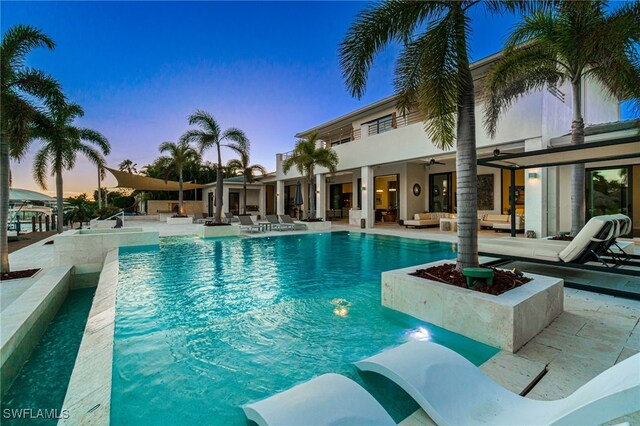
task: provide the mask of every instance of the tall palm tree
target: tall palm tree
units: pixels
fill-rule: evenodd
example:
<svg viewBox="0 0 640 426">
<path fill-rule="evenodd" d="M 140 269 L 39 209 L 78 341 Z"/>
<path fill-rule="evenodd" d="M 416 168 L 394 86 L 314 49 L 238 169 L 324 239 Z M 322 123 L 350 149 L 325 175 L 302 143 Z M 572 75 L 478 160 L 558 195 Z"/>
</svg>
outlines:
<svg viewBox="0 0 640 426">
<path fill-rule="evenodd" d="M 242 130 L 235 128 L 230 128 L 223 131 L 213 116 L 207 112 L 202 110 L 196 110 L 193 114 L 188 117 L 189 124 L 198 126 L 200 129 L 193 129 L 186 132 L 181 138 L 182 141 L 191 142 L 195 142 L 198 146 L 201 154 L 209 148 L 215 148 L 217 152 L 216 192 L 215 203 L 216 205 L 215 218 L 215 224 L 221 224 L 223 189 L 223 168 L 221 152 L 222 147 L 227 147 L 234 151 L 240 155 L 244 152 L 248 152 L 250 147 L 250 142 Z"/>
<path fill-rule="evenodd" d="M 615 11 L 607 12 L 607 1 L 591 1 L 561 2 L 551 9 L 535 11 L 516 26 L 506 43 L 502 59 L 493 67 L 487 79 L 486 127 L 491 136 L 495 135 L 497 123 L 500 116 L 517 99 L 524 94 L 566 81 L 570 82 L 572 90 L 572 107 L 571 144 L 578 145 L 584 143 L 584 123 L 582 111 L 582 83 L 587 78 L 599 82 L 610 95 L 627 100 L 640 98 L 640 2 L 626 3 Z M 571 189 L 572 219 L 571 232 L 575 236 L 585 224 L 585 170 L 583 164 L 573 165 Z"/>
<path fill-rule="evenodd" d="M 469 63 L 468 40 L 470 29 L 469 9 L 473 7 L 483 7 L 488 13 L 500 13 L 525 8 L 527 2 L 476 1 L 472 0 L 413 1 L 407 0 L 389 0 L 368 7 L 358 14 L 340 47 L 341 63 L 347 86 L 353 96 L 361 97 L 364 93 L 368 73 L 375 57 L 383 48 L 393 42 L 401 42 L 402 48 L 395 72 L 395 88 L 398 99 L 398 107 L 404 112 L 416 107 L 429 118 L 424 121 L 425 129 L 432 142 L 441 149 L 449 149 L 456 143 L 457 196 L 458 216 L 458 247 L 457 268 L 473 267 L 478 265 L 477 232 L 477 181 L 474 83 Z"/>
<path fill-rule="evenodd" d="M 137 172 L 137 163 L 134 163 L 132 160 L 126 159 L 119 163 L 118 167 L 120 171 L 126 171 L 127 173 L 131 173 L 136 174 Z"/>
<path fill-rule="evenodd" d="M 231 170 L 236 170 L 235 174 L 242 175 L 243 177 L 243 201 L 244 205 L 243 210 L 243 214 L 247 215 L 246 205 L 247 207 L 247 184 L 255 181 L 254 173 L 258 172 L 264 176 L 267 172 L 265 167 L 259 164 L 250 165 L 249 151 L 240 154 L 240 159 L 233 159 L 228 161 L 226 167 Z"/>
<path fill-rule="evenodd" d="M 34 100 L 42 101 L 47 106 L 64 100 L 59 83 L 43 72 L 29 67 L 25 63 L 27 55 L 33 50 L 42 47 L 53 50 L 55 43 L 35 27 L 18 25 L 8 29 L 3 36 L 0 45 L 0 211 L 0 272 L 9 272 L 7 225 L 9 211 L 10 157 L 20 160 L 26 152 L 31 139 L 29 133 L 34 116 L 41 113 L 39 106 L 34 104 Z"/>
<path fill-rule="evenodd" d="M 41 119 L 36 120 L 33 130 L 33 137 L 42 141 L 43 144 L 34 157 L 33 174 L 35 180 L 42 188 L 46 190 L 46 177 L 49 171 L 56 177 L 57 216 L 58 214 L 57 233 L 63 232 L 64 215 L 63 206 L 63 170 L 71 170 L 75 165 L 78 152 L 82 154 L 100 169 L 106 166 L 104 156 L 110 153 L 110 145 L 106 137 L 94 130 L 74 126 L 74 119 L 84 116 L 84 111 L 79 105 L 72 103 L 66 103 L 51 108 Z"/>
<path fill-rule="evenodd" d="M 184 215 L 183 202 L 183 172 L 186 165 L 190 162 L 200 162 L 200 156 L 198 152 L 190 146 L 188 142 L 184 141 L 177 142 L 179 143 L 169 142 L 164 142 L 160 145 L 159 149 L 161 153 L 168 153 L 169 155 L 165 157 L 160 157 L 157 161 L 163 166 L 165 173 L 165 179 L 168 179 L 168 175 L 173 172 L 178 173 L 179 183 L 179 214 Z"/>
<path fill-rule="evenodd" d="M 298 140 L 293 152 L 283 163 L 283 169 L 285 173 L 295 166 L 299 173 L 305 176 L 309 185 L 308 199 L 309 201 L 309 219 L 315 219 L 315 188 L 314 175 L 315 167 L 319 166 L 327 168 L 331 173 L 335 173 L 339 160 L 337 153 L 332 148 L 317 147 L 319 134 L 313 133 L 305 139 Z"/>
</svg>

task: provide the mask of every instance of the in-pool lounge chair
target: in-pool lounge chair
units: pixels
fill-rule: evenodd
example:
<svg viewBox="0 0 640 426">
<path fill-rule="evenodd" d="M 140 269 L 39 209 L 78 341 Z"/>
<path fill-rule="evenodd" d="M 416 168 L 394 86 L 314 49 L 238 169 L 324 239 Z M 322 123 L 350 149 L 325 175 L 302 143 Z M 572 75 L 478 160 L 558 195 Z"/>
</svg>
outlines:
<svg viewBox="0 0 640 426">
<path fill-rule="evenodd" d="M 280 215 L 280 220 L 285 224 L 294 225 L 294 230 L 299 229 L 307 229 L 306 225 L 301 223 L 297 223 L 292 220 L 291 216 L 287 215 Z"/>
<path fill-rule="evenodd" d="M 295 224 L 281 223 L 278 219 L 277 215 L 266 215 L 267 222 L 268 221 L 271 225 L 272 229 L 280 231 L 285 230 L 292 230 L 295 228 Z"/>
<path fill-rule="evenodd" d="M 630 260 L 620 261 L 617 253 L 611 250 L 616 244 L 616 238 L 628 230 L 627 224 L 631 220 L 623 215 L 605 215 L 591 218 L 572 241 L 559 241 L 544 239 L 506 238 L 498 238 L 479 242 L 479 251 L 481 255 L 499 258 L 498 262 L 490 262 L 494 265 L 512 261 L 518 261 L 608 272 L 613 272 L 625 275 L 640 276 L 640 270 L 616 268 L 623 265 L 640 266 Z M 637 258 L 637 256 L 623 254 L 625 258 Z M 589 262 L 597 262 L 601 265 L 586 264 Z"/>
<path fill-rule="evenodd" d="M 640 400 L 640 354 L 636 354 L 603 372 L 564 399 L 549 401 L 534 400 L 512 393 L 496 383 L 465 358 L 444 346 L 424 341 L 414 341 L 386 351 L 372 357 L 356 363 L 358 369 L 383 375 L 403 388 L 425 411 L 437 425 L 471 425 L 480 424 L 503 425 L 601 424 L 636 411 Z"/>
<path fill-rule="evenodd" d="M 325 374 L 258 402 L 242 406 L 246 417 L 260 426 L 306 425 L 311 426 L 328 425 L 395 425 L 394 421 L 379 403 L 364 389 L 352 380 L 340 375 L 331 373 Z"/>
<path fill-rule="evenodd" d="M 260 232 L 262 231 L 262 227 L 260 225 L 256 224 L 252 221 L 251 216 L 248 216 L 242 215 L 238 217 L 240 222 L 240 230 L 247 230 L 253 233 L 254 232 Z"/>
</svg>

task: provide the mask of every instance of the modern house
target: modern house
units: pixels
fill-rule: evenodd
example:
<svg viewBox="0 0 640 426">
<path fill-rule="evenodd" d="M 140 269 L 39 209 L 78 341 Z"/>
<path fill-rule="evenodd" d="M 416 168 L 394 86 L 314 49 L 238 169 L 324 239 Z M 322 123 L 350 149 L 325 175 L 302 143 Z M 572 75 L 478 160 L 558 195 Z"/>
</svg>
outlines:
<svg viewBox="0 0 640 426">
<path fill-rule="evenodd" d="M 449 151 L 438 150 L 424 130 L 424 118 L 416 110 L 403 115 L 396 107 L 395 97 L 389 97 L 299 133 L 295 137 L 303 138 L 315 132 L 319 133 L 322 145 L 332 147 L 340 157 L 337 172 L 332 174 L 321 168 L 317 168 L 315 178 L 317 215 L 328 220 L 343 220 L 356 225 L 364 218 L 367 228 L 383 223 L 404 221 L 421 212 L 456 212 L 456 183 L 455 146 Z M 490 157 L 500 153 L 517 153 L 568 145 L 572 117 L 571 86 L 567 83 L 521 97 L 501 118 L 495 138 L 491 139 L 483 129 L 483 80 L 489 68 L 500 55 L 494 55 L 471 64 L 476 88 L 476 119 L 478 158 Z M 516 213 L 522 221 L 524 229 L 534 231 L 538 237 L 570 230 L 570 190 L 571 168 L 566 166 L 521 170 L 515 172 Z M 640 196 L 632 194 L 632 187 L 640 188 L 640 154 L 635 158 L 586 164 L 587 216 L 609 213 L 621 212 L 633 218 L 635 236 L 640 235 Z M 619 101 L 608 96 L 598 84 L 587 80 L 583 86 L 582 101 L 587 143 L 638 134 L 640 120 L 621 122 Z M 255 214 L 299 214 L 293 203 L 296 182 L 301 181 L 305 189 L 309 183 L 294 168 L 285 174 L 281 165 L 290 153 L 276 154 L 276 171 L 250 186 L 249 204 L 259 207 Z M 510 171 L 478 166 L 479 214 L 509 214 Z M 241 184 L 230 182 L 225 187 L 224 209 L 240 210 Z M 212 195 L 203 195 L 205 213 L 212 210 Z M 203 192 L 212 192 L 216 186 L 210 186 Z"/>
</svg>

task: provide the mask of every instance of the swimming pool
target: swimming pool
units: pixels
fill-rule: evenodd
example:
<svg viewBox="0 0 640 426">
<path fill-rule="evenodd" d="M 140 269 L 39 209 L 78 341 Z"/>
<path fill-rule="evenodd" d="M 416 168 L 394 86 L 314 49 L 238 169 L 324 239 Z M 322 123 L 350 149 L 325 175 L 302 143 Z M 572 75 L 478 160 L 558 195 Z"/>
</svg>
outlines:
<svg viewBox="0 0 640 426">
<path fill-rule="evenodd" d="M 116 314 L 111 418 L 112 424 L 195 424 L 247 424 L 240 405 L 264 398 L 323 373 L 338 372 L 356 380 L 377 396 L 398 422 L 417 407 L 410 398 L 378 377 L 359 375 L 351 363 L 412 338 L 429 338 L 456 350 L 478 365 L 497 353 L 496 349 L 382 307 L 380 301 L 380 272 L 455 256 L 453 244 L 356 233 L 338 232 L 334 233 L 286 235 L 274 237 L 201 240 L 189 237 L 163 239 L 158 249 L 121 248 Z"/>
</svg>

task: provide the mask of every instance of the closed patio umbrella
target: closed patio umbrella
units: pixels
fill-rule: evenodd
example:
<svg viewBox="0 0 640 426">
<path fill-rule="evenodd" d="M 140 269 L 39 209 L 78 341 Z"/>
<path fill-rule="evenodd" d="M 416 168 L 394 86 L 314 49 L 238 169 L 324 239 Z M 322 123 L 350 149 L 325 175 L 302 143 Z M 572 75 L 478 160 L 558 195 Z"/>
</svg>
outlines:
<svg viewBox="0 0 640 426">
<path fill-rule="evenodd" d="M 304 203 L 303 198 L 301 185 L 300 181 L 297 181 L 295 192 L 294 201 L 294 205 L 298 207 L 298 211 L 300 211 L 300 206 Z"/>
</svg>

